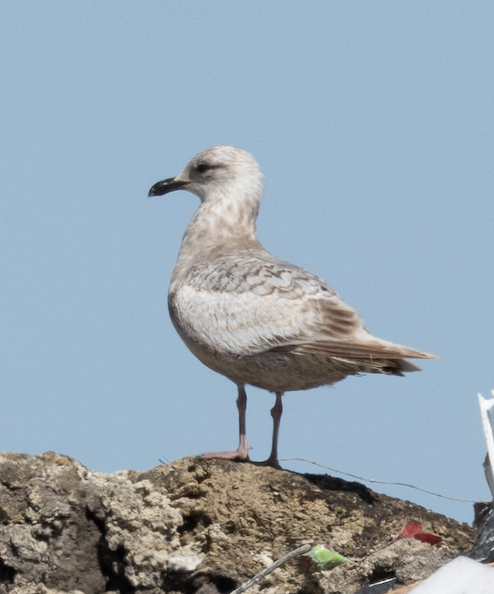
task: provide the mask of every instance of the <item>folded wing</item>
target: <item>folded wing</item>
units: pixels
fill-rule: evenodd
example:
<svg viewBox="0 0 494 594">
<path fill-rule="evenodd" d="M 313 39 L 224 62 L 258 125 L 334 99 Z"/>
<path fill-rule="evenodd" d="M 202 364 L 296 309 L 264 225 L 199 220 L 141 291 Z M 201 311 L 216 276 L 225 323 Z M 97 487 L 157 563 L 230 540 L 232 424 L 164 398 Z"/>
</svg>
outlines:
<svg viewBox="0 0 494 594">
<path fill-rule="evenodd" d="M 295 354 L 316 354 L 349 359 L 368 359 L 434 358 L 430 354 L 373 337 L 364 328 L 363 321 L 354 309 L 349 306 L 321 279 L 306 270 L 276 259 L 269 254 L 253 255 L 247 252 L 219 258 L 191 269 L 185 281 L 170 289 L 170 308 L 173 315 L 179 316 L 181 326 L 198 340 L 237 357 L 271 351 L 288 351 Z"/>
</svg>

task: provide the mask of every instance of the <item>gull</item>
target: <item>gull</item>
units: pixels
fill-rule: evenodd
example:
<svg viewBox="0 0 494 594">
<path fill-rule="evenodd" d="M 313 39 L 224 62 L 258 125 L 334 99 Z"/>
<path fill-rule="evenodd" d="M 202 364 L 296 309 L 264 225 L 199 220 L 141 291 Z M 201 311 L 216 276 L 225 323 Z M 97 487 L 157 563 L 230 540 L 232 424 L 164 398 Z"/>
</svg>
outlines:
<svg viewBox="0 0 494 594">
<path fill-rule="evenodd" d="M 263 192 L 262 174 L 256 161 L 249 152 L 233 146 L 216 145 L 199 152 L 177 176 L 156 183 L 149 191 L 149 196 L 157 196 L 181 189 L 194 193 L 201 202 L 187 226 L 171 279 L 168 298 L 169 313 L 174 326 L 187 347 L 205 365 L 233 381 L 238 387 L 239 445 L 235 451 L 203 453 L 204 457 L 249 461 L 249 448 L 246 435 L 246 383 L 272 392 L 277 396 L 272 410 L 273 430 L 271 454 L 263 464 L 279 468 L 278 455 L 278 437 L 282 408 L 282 395 L 288 391 L 302 390 L 335 383 L 350 375 L 369 373 L 397 375 L 420 369 L 404 358 L 431 359 L 433 355 L 374 337 L 365 329 L 361 318 L 326 282 L 305 269 L 277 258 L 262 247 L 256 235 L 256 221 Z"/>
</svg>

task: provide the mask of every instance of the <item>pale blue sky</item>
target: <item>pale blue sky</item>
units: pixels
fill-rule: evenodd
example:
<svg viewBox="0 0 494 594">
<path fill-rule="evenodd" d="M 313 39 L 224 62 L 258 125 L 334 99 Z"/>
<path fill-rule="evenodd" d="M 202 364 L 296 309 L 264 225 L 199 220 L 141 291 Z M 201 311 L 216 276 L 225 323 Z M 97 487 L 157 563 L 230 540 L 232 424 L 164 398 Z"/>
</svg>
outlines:
<svg viewBox="0 0 494 594">
<path fill-rule="evenodd" d="M 197 151 L 214 144 L 233 144 L 253 152 L 265 176 L 266 194 L 257 228 L 265 248 L 324 277 L 363 317 L 374 335 L 441 355 L 440 360 L 423 363 L 423 371 L 403 378 L 368 376 L 285 397 L 280 442 L 280 457 L 303 457 L 366 477 L 411 483 L 448 495 L 473 499 L 490 498 L 482 467 L 485 451 L 476 396 L 494 387 L 493 206 L 494 5 L 489 2 L 424 1 L 313 2 L 147 1 L 19 1 L 0 4 L 1 156 L 2 215 L 0 219 L 1 415 L 0 449 L 37 454 L 50 449 L 67 454 L 96 470 L 145 469 L 187 455 L 237 446 L 236 386 L 203 366 L 187 351 L 168 320 L 166 290 L 186 223 L 199 202 L 186 191 L 148 200 L 147 191 L 156 181 L 177 174 Z M 264 459 L 270 448 L 272 395 L 249 387 L 248 433 L 253 459 Z M 453 503 L 404 489 L 383 486 L 380 490 L 470 522 L 473 516 L 471 504 Z M 286 468 L 313 473 L 313 466 L 286 462 Z"/>
</svg>

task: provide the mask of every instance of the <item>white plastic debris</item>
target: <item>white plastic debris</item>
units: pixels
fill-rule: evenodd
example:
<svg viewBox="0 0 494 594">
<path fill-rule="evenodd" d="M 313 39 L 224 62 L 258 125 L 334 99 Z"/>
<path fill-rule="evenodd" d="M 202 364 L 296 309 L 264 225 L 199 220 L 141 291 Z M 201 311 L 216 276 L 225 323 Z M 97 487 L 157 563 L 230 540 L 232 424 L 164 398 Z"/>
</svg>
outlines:
<svg viewBox="0 0 494 594">
<path fill-rule="evenodd" d="M 494 590 L 494 568 L 483 565 L 480 563 L 466 557 L 459 557 L 438 570 L 422 583 L 413 590 L 413 594 L 493 594 Z"/>
<path fill-rule="evenodd" d="M 486 479 L 494 500 L 494 475 L 492 465 L 492 461 L 494 461 L 494 390 L 491 391 L 492 398 L 486 399 L 479 392 L 478 397 L 484 434 L 486 441 L 488 453 L 484 465 Z"/>
</svg>

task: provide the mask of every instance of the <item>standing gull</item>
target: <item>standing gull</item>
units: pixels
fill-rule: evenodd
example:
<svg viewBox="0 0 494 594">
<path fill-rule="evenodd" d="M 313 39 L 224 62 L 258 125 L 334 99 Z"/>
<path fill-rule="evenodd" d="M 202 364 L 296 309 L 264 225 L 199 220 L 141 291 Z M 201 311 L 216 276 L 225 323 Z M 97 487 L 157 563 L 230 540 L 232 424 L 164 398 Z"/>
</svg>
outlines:
<svg viewBox="0 0 494 594">
<path fill-rule="evenodd" d="M 171 280 L 168 299 L 170 316 L 177 331 L 189 349 L 207 366 L 232 380 L 238 386 L 239 444 L 236 451 L 208 453 L 202 457 L 248 460 L 245 416 L 247 399 L 244 385 L 250 384 L 276 393 L 276 400 L 271 412 L 274 422 L 271 454 L 263 464 L 279 467 L 277 444 L 284 392 L 332 384 L 348 376 L 363 373 L 398 375 L 420 369 L 403 358 L 435 358 L 430 354 L 374 337 L 364 328 L 362 319 L 321 279 L 302 268 L 275 257 L 262 247 L 257 238 L 255 224 L 263 191 L 262 176 L 257 163 L 249 152 L 235 147 L 221 145 L 208 148 L 196 155 L 178 176 L 155 183 L 148 196 L 162 195 L 183 188 L 199 197 L 201 203 L 187 226 Z"/>
</svg>

